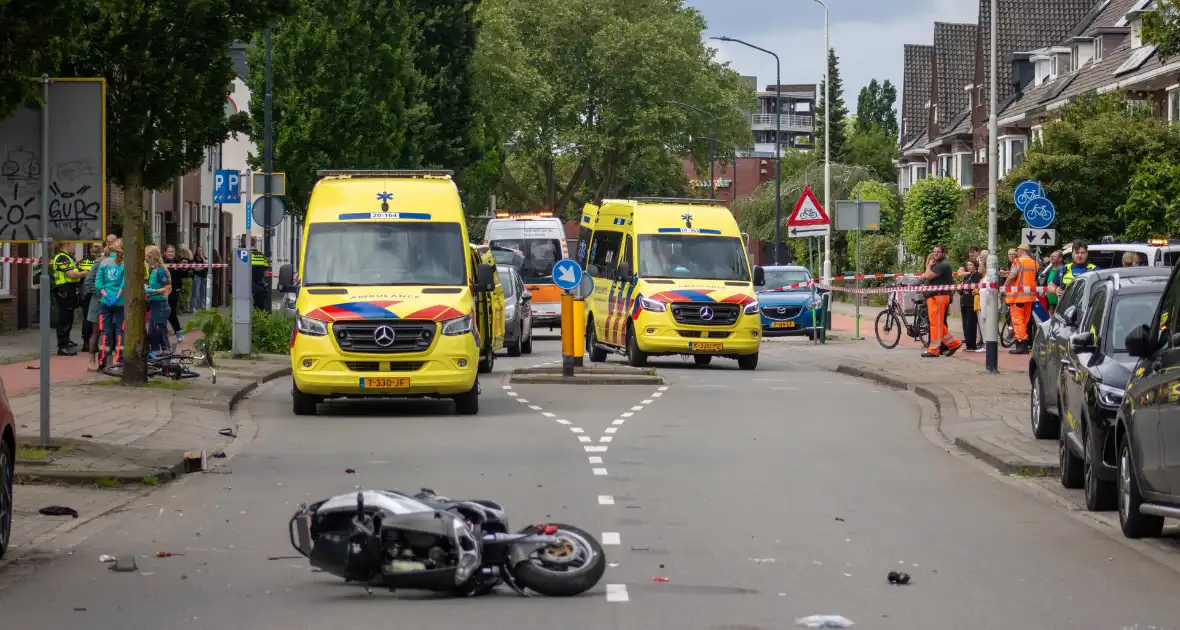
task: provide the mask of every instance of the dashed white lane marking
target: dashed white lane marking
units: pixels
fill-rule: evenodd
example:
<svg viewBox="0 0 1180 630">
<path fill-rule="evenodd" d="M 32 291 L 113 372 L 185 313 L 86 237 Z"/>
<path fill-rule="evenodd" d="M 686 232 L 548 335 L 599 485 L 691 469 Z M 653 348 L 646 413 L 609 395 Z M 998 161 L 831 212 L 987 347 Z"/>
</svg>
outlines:
<svg viewBox="0 0 1180 630">
<path fill-rule="evenodd" d="M 590 456 L 589 458 L 588 456 L 589 463 L 594 464 L 601 464 L 602 462 L 602 457 L 598 456 Z"/>
<path fill-rule="evenodd" d="M 598 495 L 598 503 L 601 505 L 614 505 L 615 503 L 614 497 L 610 495 Z"/>
<path fill-rule="evenodd" d="M 535 411 L 540 411 L 542 408 L 540 406 L 534 405 L 529 405 L 529 408 Z"/>
<path fill-rule="evenodd" d="M 625 419 L 617 419 L 612 422 L 613 425 L 618 426 L 622 425 L 625 423 Z"/>
<path fill-rule="evenodd" d="M 627 590 L 627 586 L 624 584 L 606 584 L 606 601 L 610 603 L 625 603 L 629 601 L 629 596 Z"/>
<path fill-rule="evenodd" d="M 608 434 L 613 434 L 617 432 L 618 431 L 618 427 L 609 427 L 604 430 Z"/>
<path fill-rule="evenodd" d="M 603 436 L 599 438 L 599 442 L 602 443 L 609 443 L 613 440 L 613 436 Z"/>
<path fill-rule="evenodd" d="M 579 441 L 585 443 L 591 442 L 591 438 L 589 436 L 581 435 L 577 437 Z"/>
<path fill-rule="evenodd" d="M 619 415 L 623 418 L 629 418 L 631 417 L 635 414 L 631 412 L 625 412 Z"/>
<path fill-rule="evenodd" d="M 509 385 L 504 385 L 501 387 L 505 390 L 511 390 L 513 386 Z"/>
<path fill-rule="evenodd" d="M 608 474 L 607 469 L 603 468 L 592 468 L 594 476 L 605 476 Z"/>
<path fill-rule="evenodd" d="M 512 397 L 517 397 L 519 394 L 515 392 L 511 391 L 508 391 L 507 394 L 508 395 Z"/>
<path fill-rule="evenodd" d="M 556 422 L 563 425 L 567 425 L 571 424 L 571 422 L 567 420 L 563 419 L 557 419 Z"/>
<path fill-rule="evenodd" d="M 577 434 L 584 433 L 583 429 L 579 427 L 572 427 L 571 426 L 570 431 Z"/>
<path fill-rule="evenodd" d="M 526 399 L 522 398 L 517 398 L 518 402 L 525 404 L 529 403 L 530 402 Z"/>
<path fill-rule="evenodd" d="M 542 416 L 549 418 L 555 418 L 556 416 L 557 415 L 550 412 L 542 412 Z"/>
<path fill-rule="evenodd" d="M 652 394 L 653 398 L 657 398 L 662 397 L 663 393 L 658 391 Z"/>
<path fill-rule="evenodd" d="M 645 405 L 651 404 L 655 401 L 652 399 L 647 399 L 640 402 L 642 403 L 640 404 Z"/>
<path fill-rule="evenodd" d="M 643 406 L 641 405 L 636 405 L 631 408 L 631 411 L 638 411 L 643 409 Z"/>
<path fill-rule="evenodd" d="M 609 449 L 605 446 L 585 446 L 584 448 L 586 452 L 605 452 Z"/>
<path fill-rule="evenodd" d="M 665 386 L 661 386 L 658 390 L 658 391 L 663 392 L 667 391 L 669 387 Z"/>
<path fill-rule="evenodd" d="M 621 535 L 617 532 L 603 532 L 601 541 L 603 545 L 621 545 Z"/>
</svg>

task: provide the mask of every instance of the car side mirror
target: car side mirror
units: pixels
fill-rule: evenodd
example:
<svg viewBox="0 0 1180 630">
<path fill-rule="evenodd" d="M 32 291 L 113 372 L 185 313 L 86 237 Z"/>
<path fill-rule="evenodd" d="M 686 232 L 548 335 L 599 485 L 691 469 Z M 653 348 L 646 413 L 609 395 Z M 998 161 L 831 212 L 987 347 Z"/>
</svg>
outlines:
<svg viewBox="0 0 1180 630">
<path fill-rule="evenodd" d="M 633 276 L 632 271 L 629 266 L 625 267 L 621 266 L 616 268 L 615 274 L 615 278 L 617 281 L 625 283 L 630 282 Z"/>
<path fill-rule="evenodd" d="M 1069 306 L 1063 314 L 1063 318 L 1065 323 L 1070 326 L 1074 326 L 1077 322 L 1078 310 L 1076 306 Z"/>
<path fill-rule="evenodd" d="M 532 293 L 528 291 L 524 291 L 522 294 L 522 300 L 526 301 L 526 302 L 531 300 L 533 296 L 532 297 Z"/>
<path fill-rule="evenodd" d="M 759 266 L 755 266 L 753 272 L 754 282 L 754 286 L 765 286 L 766 282 L 765 275 L 765 271 L 763 267 Z"/>
<path fill-rule="evenodd" d="M 496 270 L 494 266 L 484 263 L 477 265 L 476 274 L 476 291 L 480 293 L 488 293 L 494 291 L 495 283 Z"/>
<path fill-rule="evenodd" d="M 283 293 L 293 292 L 297 291 L 294 280 L 294 270 L 292 264 L 284 264 L 279 269 L 278 292 Z"/>
<path fill-rule="evenodd" d="M 1154 352 L 1155 348 L 1152 342 L 1151 331 L 1147 325 L 1140 325 L 1129 332 L 1125 337 L 1124 344 L 1129 355 L 1136 358 L 1145 358 L 1151 356 Z"/>
<path fill-rule="evenodd" d="M 1070 337 L 1071 350 L 1076 353 L 1091 352 L 1095 352 L 1097 345 L 1097 341 L 1095 336 L 1092 332 L 1086 331 L 1075 334 Z"/>
</svg>

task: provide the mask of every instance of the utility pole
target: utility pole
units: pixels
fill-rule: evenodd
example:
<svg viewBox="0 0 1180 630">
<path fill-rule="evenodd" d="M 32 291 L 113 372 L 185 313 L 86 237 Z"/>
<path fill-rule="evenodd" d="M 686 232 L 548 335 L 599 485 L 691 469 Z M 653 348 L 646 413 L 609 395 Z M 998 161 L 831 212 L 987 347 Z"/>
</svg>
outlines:
<svg viewBox="0 0 1180 630">
<path fill-rule="evenodd" d="M 998 146 L 997 87 L 997 0 L 990 0 L 990 63 L 988 142 L 987 158 L 988 166 L 988 246 L 987 273 L 988 283 L 998 284 L 997 227 Z M 985 344 L 985 368 L 988 373 L 995 373 L 998 369 L 998 348 L 999 292 L 993 288 L 987 292 L 983 333 Z"/>
<path fill-rule="evenodd" d="M 826 212 L 831 213 L 831 166 L 830 143 L 830 101 L 831 81 L 830 72 L 831 66 L 829 57 L 831 49 L 829 41 L 829 22 L 828 9 L 824 0 L 814 0 L 824 8 L 824 35 L 825 94 L 824 98 L 825 132 L 824 208 Z M 830 231 L 824 236 L 825 248 L 824 267 L 823 271 L 825 279 L 832 277 L 831 262 L 831 236 Z"/>
<path fill-rule="evenodd" d="M 273 133 L 272 100 L 273 83 L 272 76 L 272 26 L 268 23 L 265 34 L 265 70 L 264 115 L 264 185 L 263 196 L 264 210 L 269 212 L 271 200 L 273 165 Z M 264 227 L 264 254 L 269 261 L 272 255 L 271 248 L 271 227 Z"/>
</svg>

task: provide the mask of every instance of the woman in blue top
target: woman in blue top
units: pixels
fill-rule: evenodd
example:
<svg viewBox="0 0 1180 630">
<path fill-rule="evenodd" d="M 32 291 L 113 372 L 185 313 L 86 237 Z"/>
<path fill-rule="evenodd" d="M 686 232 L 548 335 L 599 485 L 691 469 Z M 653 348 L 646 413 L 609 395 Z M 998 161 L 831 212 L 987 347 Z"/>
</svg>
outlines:
<svg viewBox="0 0 1180 630">
<path fill-rule="evenodd" d="M 115 350 L 115 363 L 121 363 L 123 319 L 124 313 L 124 264 L 122 239 L 115 241 L 110 250 L 115 259 L 102 262 L 95 279 L 95 285 L 100 301 L 100 326 L 103 332 L 102 351 L 99 360 L 99 366 L 107 366 L 108 352 Z"/>
<path fill-rule="evenodd" d="M 172 291 L 170 273 L 163 265 L 163 257 L 158 246 L 152 245 L 145 248 L 145 259 L 149 267 L 148 281 L 146 286 L 149 308 L 148 335 L 148 353 L 163 353 L 170 350 L 167 335 L 167 325 L 171 310 L 169 297 Z"/>
</svg>

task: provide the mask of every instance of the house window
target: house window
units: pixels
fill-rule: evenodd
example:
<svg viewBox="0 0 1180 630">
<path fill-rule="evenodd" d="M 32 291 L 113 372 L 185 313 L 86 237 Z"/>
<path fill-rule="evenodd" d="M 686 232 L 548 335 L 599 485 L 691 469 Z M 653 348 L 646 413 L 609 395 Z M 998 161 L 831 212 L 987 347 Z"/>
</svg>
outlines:
<svg viewBox="0 0 1180 630">
<path fill-rule="evenodd" d="M 957 178 L 961 186 L 965 187 L 969 187 L 973 185 L 973 169 L 971 157 L 972 154 L 968 152 L 960 152 L 955 155 L 957 166 Z"/>
<path fill-rule="evenodd" d="M 1049 80 L 1055 79 L 1058 74 L 1058 56 L 1054 55 L 1050 61 L 1050 65 Z"/>
<path fill-rule="evenodd" d="M 953 164 L 954 156 L 951 154 L 946 154 L 938 156 L 938 177 L 954 177 L 954 168 Z"/>
<path fill-rule="evenodd" d="M 165 232 L 164 225 L 164 212 L 159 211 L 152 214 L 152 237 L 157 243 L 161 243 L 164 237 Z"/>
<path fill-rule="evenodd" d="M 998 160 L 999 175 L 1002 179 L 1008 172 L 1022 163 L 1027 141 L 1025 137 L 1021 136 L 1000 136 Z"/>
<path fill-rule="evenodd" d="M 1168 92 L 1168 119 L 1169 123 L 1174 124 L 1180 123 L 1180 89 L 1174 89 Z"/>
<path fill-rule="evenodd" d="M 914 168 L 914 180 L 915 182 L 919 180 L 927 178 L 927 165 L 915 165 Z"/>
<path fill-rule="evenodd" d="M 1134 49 L 1142 46 L 1142 24 L 1140 20 L 1136 19 L 1130 24 L 1131 28 L 1131 48 Z"/>
<path fill-rule="evenodd" d="M 1094 44 L 1093 48 L 1094 52 L 1094 61 L 1096 62 L 1101 60 L 1103 56 L 1103 36 L 1099 36 L 1094 39 Z"/>
<path fill-rule="evenodd" d="M 12 294 L 11 285 L 11 279 L 12 263 L 4 262 L 0 268 L 0 296 L 9 296 Z M 0 256 L 7 257 L 11 256 L 11 244 L 5 243 L 0 249 Z"/>
<path fill-rule="evenodd" d="M 981 164 L 987 164 L 987 148 L 985 147 L 977 150 L 976 153 L 976 163 Z"/>
<path fill-rule="evenodd" d="M 1031 141 L 1038 143 L 1043 142 L 1043 125 L 1037 125 L 1032 127 L 1030 131 Z"/>
</svg>

